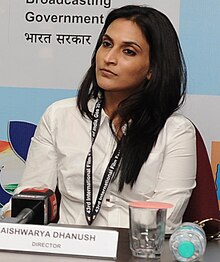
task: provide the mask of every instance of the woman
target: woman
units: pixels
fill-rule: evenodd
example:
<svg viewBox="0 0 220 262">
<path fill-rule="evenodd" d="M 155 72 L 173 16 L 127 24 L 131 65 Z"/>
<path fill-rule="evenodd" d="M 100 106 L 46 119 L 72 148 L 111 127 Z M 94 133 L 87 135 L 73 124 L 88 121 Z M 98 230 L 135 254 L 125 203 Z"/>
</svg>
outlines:
<svg viewBox="0 0 220 262">
<path fill-rule="evenodd" d="M 192 190 L 195 186 L 196 162 L 195 130 L 191 122 L 181 115 L 175 113 L 184 100 L 186 87 L 186 70 L 180 45 L 175 30 L 167 17 L 155 9 L 141 6 L 129 5 L 114 10 L 109 13 L 96 45 L 90 67 L 80 87 L 77 97 L 56 102 L 47 109 L 39 124 L 31 144 L 22 181 L 16 192 L 28 187 L 45 187 L 55 190 L 57 184 L 61 194 L 60 215 L 59 223 L 70 224 L 85 224 L 103 226 L 128 227 L 129 223 L 128 214 L 128 202 L 133 200 L 152 201 L 162 201 L 172 203 L 174 207 L 168 211 L 167 222 L 168 231 L 172 230 L 180 224 Z"/>
</svg>

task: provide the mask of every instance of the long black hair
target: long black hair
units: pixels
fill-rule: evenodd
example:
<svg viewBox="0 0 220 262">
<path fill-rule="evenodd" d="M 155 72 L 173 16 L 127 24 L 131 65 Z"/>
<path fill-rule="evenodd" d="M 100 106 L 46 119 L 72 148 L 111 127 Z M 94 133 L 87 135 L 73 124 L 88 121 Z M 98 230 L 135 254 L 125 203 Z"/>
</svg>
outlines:
<svg viewBox="0 0 220 262">
<path fill-rule="evenodd" d="M 147 159 L 152 149 L 156 142 L 158 136 L 168 117 L 179 108 L 184 101 L 186 90 L 186 68 L 180 44 L 175 30 L 172 24 L 166 15 L 155 9 L 150 7 L 133 5 L 128 5 L 117 9 L 112 10 L 107 17 L 104 25 L 97 42 L 91 61 L 91 65 L 79 89 L 77 100 L 78 107 L 82 115 L 92 119 L 92 115 L 88 108 L 88 101 L 92 98 L 97 98 L 99 93 L 104 92 L 97 84 L 95 72 L 96 64 L 96 53 L 102 43 L 102 39 L 109 25 L 115 20 L 119 18 L 130 20 L 137 24 L 148 42 L 150 49 L 150 64 L 151 76 L 149 80 L 147 79 L 136 89 L 134 93 L 120 103 L 118 108 L 114 115 L 119 115 L 121 120 L 121 126 L 127 123 L 127 131 L 125 136 L 121 140 L 121 161 L 114 179 L 120 174 L 119 181 L 119 191 L 122 191 L 124 184 L 130 184 L 132 187 L 136 180 L 143 164 Z M 110 127 L 112 124 L 112 120 L 110 120 Z"/>
</svg>

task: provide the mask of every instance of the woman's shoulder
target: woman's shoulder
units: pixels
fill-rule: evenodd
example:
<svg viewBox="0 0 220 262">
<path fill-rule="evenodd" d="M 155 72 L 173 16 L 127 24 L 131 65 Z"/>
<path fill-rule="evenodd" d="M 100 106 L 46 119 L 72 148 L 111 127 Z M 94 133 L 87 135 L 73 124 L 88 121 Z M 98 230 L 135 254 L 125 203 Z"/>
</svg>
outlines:
<svg viewBox="0 0 220 262">
<path fill-rule="evenodd" d="M 162 134 L 171 138 L 177 135 L 190 134 L 190 136 L 195 137 L 195 126 L 191 120 L 182 114 L 175 112 L 168 118 L 162 131 Z"/>
<path fill-rule="evenodd" d="M 157 140 L 156 147 L 155 151 L 161 151 L 162 147 L 165 151 L 165 148 L 170 146 L 173 147 L 179 146 L 183 147 L 188 146 L 194 150 L 195 143 L 196 139 L 196 136 L 195 127 L 191 120 L 184 116 L 184 115 L 175 112 L 168 118 L 163 128 L 160 132 Z"/>
<path fill-rule="evenodd" d="M 76 99 L 76 97 L 71 97 L 73 98 L 67 98 L 60 100 L 58 100 L 49 105 L 44 112 L 42 116 L 42 118 L 46 120 L 47 121 L 53 121 L 56 119 L 62 119 L 63 117 L 73 113 L 73 112 L 77 112 Z"/>
<path fill-rule="evenodd" d="M 58 100 L 52 103 L 48 108 L 58 109 L 59 108 L 71 107 L 76 106 L 76 97 L 70 97 L 72 98 L 67 98 L 60 100 Z"/>
<path fill-rule="evenodd" d="M 70 97 L 72 98 L 67 98 L 60 100 L 58 100 L 54 102 L 48 106 L 45 112 L 45 114 L 51 114 L 56 113 L 60 111 L 62 112 L 63 111 L 67 111 L 65 110 L 71 109 L 75 107 L 76 107 L 76 97 Z"/>
<path fill-rule="evenodd" d="M 165 124 L 165 126 L 170 127 L 174 127 L 178 129 L 181 128 L 188 128 L 186 127 L 190 128 L 195 129 L 195 127 L 192 121 L 188 118 L 182 114 L 178 113 L 176 113 L 176 112 L 172 114 L 167 120 Z"/>
<path fill-rule="evenodd" d="M 177 143 L 177 141 L 183 141 L 184 143 L 189 140 L 193 142 L 194 145 L 196 134 L 195 127 L 193 123 L 190 119 L 183 115 L 175 112 L 168 118 L 165 124 L 158 137 L 158 144 L 159 144 L 163 143 L 164 145 Z"/>
</svg>

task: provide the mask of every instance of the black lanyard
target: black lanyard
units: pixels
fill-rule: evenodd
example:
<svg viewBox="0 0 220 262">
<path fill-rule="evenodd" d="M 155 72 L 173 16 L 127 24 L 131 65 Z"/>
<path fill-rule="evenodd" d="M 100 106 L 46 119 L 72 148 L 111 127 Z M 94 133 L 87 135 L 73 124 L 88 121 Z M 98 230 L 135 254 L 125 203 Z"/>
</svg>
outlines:
<svg viewBox="0 0 220 262">
<path fill-rule="evenodd" d="M 102 202 L 108 187 L 115 172 L 120 159 L 120 142 L 118 142 L 117 146 L 108 164 L 103 177 L 99 190 L 94 207 L 93 204 L 93 169 L 92 171 L 93 165 L 93 153 L 92 148 L 98 133 L 101 117 L 102 103 L 103 99 L 99 98 L 96 104 L 93 112 L 93 116 L 91 132 L 91 146 L 88 154 L 85 161 L 84 178 L 84 200 L 85 214 L 88 225 L 91 225 L 97 216 L 100 210 Z"/>
</svg>

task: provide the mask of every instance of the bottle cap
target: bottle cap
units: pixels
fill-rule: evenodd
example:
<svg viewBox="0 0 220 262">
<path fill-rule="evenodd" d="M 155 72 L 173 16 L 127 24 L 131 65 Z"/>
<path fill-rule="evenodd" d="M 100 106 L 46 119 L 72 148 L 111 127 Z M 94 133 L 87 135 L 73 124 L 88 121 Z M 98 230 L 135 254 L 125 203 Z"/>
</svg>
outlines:
<svg viewBox="0 0 220 262">
<path fill-rule="evenodd" d="M 193 243 L 189 241 L 184 241 L 180 243 L 178 247 L 178 249 L 179 255 L 185 258 L 189 258 L 192 257 L 195 251 L 195 247 Z"/>
</svg>

